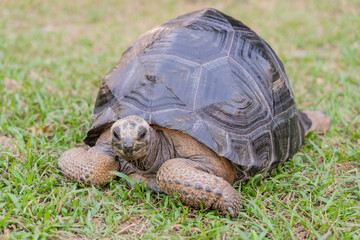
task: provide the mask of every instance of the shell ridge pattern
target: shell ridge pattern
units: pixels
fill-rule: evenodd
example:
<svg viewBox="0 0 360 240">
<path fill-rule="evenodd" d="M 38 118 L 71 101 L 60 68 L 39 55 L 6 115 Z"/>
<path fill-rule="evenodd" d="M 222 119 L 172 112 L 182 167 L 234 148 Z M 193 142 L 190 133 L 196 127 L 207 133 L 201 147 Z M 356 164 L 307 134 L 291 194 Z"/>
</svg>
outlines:
<svg viewBox="0 0 360 240">
<path fill-rule="evenodd" d="M 295 107 L 294 105 L 296 104 L 294 104 L 288 107 L 289 108 L 284 109 L 280 112 L 276 114 L 277 115 L 273 117 L 276 117 L 282 114 L 287 112 L 291 109 Z"/>
<path fill-rule="evenodd" d="M 202 11 L 198 11 L 197 14 L 187 14 L 176 18 L 171 20 L 164 24 L 157 26 L 141 35 L 123 54 L 123 57 L 131 52 L 137 57 L 142 53 L 143 53 L 156 42 L 156 41 L 169 35 L 173 32 L 173 30 L 191 25 L 196 20 L 196 16 Z"/>
<path fill-rule="evenodd" d="M 175 104 L 171 103 L 166 103 L 163 105 L 159 105 L 161 104 L 155 105 L 154 102 L 154 98 L 155 94 L 149 92 L 146 98 L 144 94 L 140 94 L 138 91 L 134 91 L 131 95 L 127 95 L 122 98 L 121 101 L 130 103 L 137 108 L 142 110 L 142 111 L 150 113 L 152 112 L 164 110 L 173 110 L 184 109 L 189 110 L 187 106 L 171 91 L 169 89 L 168 93 L 171 93 L 173 97 L 175 97 L 182 104 L 176 104 L 176 109 L 171 107 Z M 168 89 L 166 86 L 164 87 Z M 141 88 L 143 87 L 138 87 Z"/>
<path fill-rule="evenodd" d="M 202 10 L 203 13 L 200 19 L 204 20 L 204 22 L 209 23 L 213 26 L 216 25 L 217 27 L 224 28 L 231 30 L 233 29 L 231 24 L 226 20 L 225 15 L 226 14 L 221 13 L 216 10 L 212 8 L 210 8 Z M 225 21 L 224 19 L 225 17 Z"/>
<path fill-rule="evenodd" d="M 268 128 L 266 128 L 256 133 L 254 133 L 250 140 L 251 153 L 253 153 L 254 164 L 251 167 L 250 173 L 252 170 L 255 176 L 256 173 L 261 173 L 265 171 L 266 168 L 272 160 L 271 156 L 272 154 L 272 148 L 269 142 L 271 133 L 270 133 Z"/>
<path fill-rule="evenodd" d="M 241 69 L 247 73 L 257 87 L 257 91 L 259 91 L 262 97 L 262 99 L 267 105 L 270 112 L 273 117 L 274 115 L 274 111 L 271 98 L 272 97 L 271 93 L 271 89 L 268 82 L 264 82 L 265 77 L 267 76 L 256 70 L 260 67 L 257 67 L 258 63 L 253 63 L 251 59 L 251 54 L 253 50 L 254 52 L 254 47 L 252 42 L 255 37 L 255 44 L 259 37 L 252 32 L 247 32 L 244 37 L 242 34 L 236 36 L 242 44 L 241 45 L 241 51 L 238 45 L 233 45 L 231 54 L 229 56 Z M 260 83 L 266 83 L 261 85 Z M 267 86 L 267 88 L 264 87 Z"/>
<path fill-rule="evenodd" d="M 94 114 L 98 114 L 99 113 L 103 111 L 113 104 L 115 104 L 114 101 L 116 101 L 115 97 L 112 93 L 108 86 L 105 84 L 101 84 L 101 86 L 97 96 L 96 105 L 95 109 L 94 110 Z M 95 117 L 95 115 L 91 118 L 94 119 Z"/>
<path fill-rule="evenodd" d="M 240 134 L 236 134 L 239 135 L 242 137 L 248 137 L 255 133 L 260 129 L 264 127 L 264 125 L 266 126 L 270 124 L 272 124 L 270 123 L 274 120 L 271 119 L 270 121 L 263 124 L 258 124 L 260 125 L 255 128 L 250 130 L 252 131 L 242 133 Z"/>
<path fill-rule="evenodd" d="M 262 128 L 264 124 L 266 125 L 270 123 L 271 123 L 272 120 L 271 120 L 268 122 L 260 124 L 255 128 L 251 128 L 251 130 L 246 132 L 245 131 L 240 133 L 236 133 L 242 136 L 247 136 L 254 133 L 256 131 L 260 128 Z M 222 130 L 226 130 L 226 127 L 228 127 L 228 122 L 220 120 L 217 120 L 216 123 L 218 123 L 219 126 L 223 126 L 225 128 Z M 204 116 L 200 115 L 201 118 L 205 118 Z M 209 119 L 206 120 L 209 121 Z M 222 125 L 220 124 L 221 122 L 222 124 Z M 233 127 L 235 126 L 230 126 Z"/>
<path fill-rule="evenodd" d="M 250 29 L 250 28 L 240 21 L 228 15 L 222 13 L 223 16 L 226 20 L 231 26 L 233 30 L 238 31 L 254 32 Z"/>
<path fill-rule="evenodd" d="M 132 67 L 130 71 L 130 72 L 127 73 L 125 79 L 124 79 L 121 81 L 122 76 L 120 76 L 121 74 L 117 75 L 120 77 L 115 77 L 113 81 L 114 82 L 122 82 L 121 86 L 119 88 L 115 88 L 116 90 L 116 92 L 114 93 L 112 93 L 116 99 L 117 99 L 119 103 L 121 99 L 127 95 L 128 93 L 129 92 L 124 93 L 123 91 L 124 91 L 125 84 L 128 82 L 126 81 L 130 78 L 127 76 L 131 75 L 130 76 L 134 74 L 134 72 L 138 69 L 134 67 Z M 124 96 L 119 98 L 115 95 L 119 95 L 120 93 L 124 95 Z M 139 67 L 143 67 L 141 66 L 143 65 L 139 64 L 138 63 Z M 134 64 L 135 65 L 137 63 L 132 62 L 132 64 Z M 140 86 L 138 86 L 134 89 L 136 89 Z M 136 62 L 136 60 L 134 61 Z M 119 94 L 116 94 L 117 93 Z"/>
<path fill-rule="evenodd" d="M 256 88 L 258 90 L 254 93 L 260 98 L 258 99 L 262 99 L 266 106 L 270 115 L 273 117 L 273 112 L 266 98 L 263 94 L 263 93 L 260 88 L 257 82 L 249 72 L 240 64 L 233 58 L 230 55 L 229 57 L 233 63 L 234 62 L 238 67 L 240 67 L 245 74 L 249 77 Z M 261 97 L 257 94 L 260 93 Z"/>
<path fill-rule="evenodd" d="M 273 51 L 271 47 L 262 39 L 260 38 L 263 43 L 265 47 L 270 53 L 273 58 L 275 63 L 279 69 L 280 70 L 279 73 L 284 80 L 285 84 L 286 84 L 286 88 L 289 90 L 291 98 L 294 99 L 293 93 L 292 93 L 290 85 L 287 77 L 283 67 L 280 60 L 279 59 Z"/>
<path fill-rule="evenodd" d="M 129 48 L 134 48 L 134 50 L 135 56 L 139 56 L 141 53 L 145 52 L 147 48 L 154 44 L 157 40 L 167 36 L 172 33 L 172 31 L 177 28 L 167 26 L 165 27 L 160 25 L 156 27 L 141 35 L 140 38 Z"/>
<path fill-rule="evenodd" d="M 224 56 L 213 60 L 211 60 L 208 62 L 201 64 L 203 66 L 209 65 L 217 61 L 222 61 L 220 60 L 228 59 L 228 56 Z"/>
<path fill-rule="evenodd" d="M 187 106 L 188 105 L 184 103 L 181 99 L 181 98 L 176 95 L 172 89 L 167 86 L 165 86 L 169 91 L 170 92 L 171 92 L 176 99 L 177 99 L 183 104 L 184 108 L 185 109 L 191 111 L 191 109 Z"/>
<path fill-rule="evenodd" d="M 304 139 L 303 134 L 299 134 L 298 134 L 300 146 L 299 147 L 301 146 L 304 141 Z M 302 129 L 301 128 L 300 124 L 297 124 L 298 130 L 299 133 L 300 133 Z"/>
<path fill-rule="evenodd" d="M 292 109 L 288 109 L 288 110 L 283 112 L 275 117 L 274 121 L 275 123 L 275 127 L 273 127 L 273 130 L 275 134 L 278 134 L 279 131 L 275 131 L 276 126 L 277 127 L 282 127 L 280 126 L 286 124 L 286 126 L 290 126 L 290 120 L 294 115 L 294 110 L 295 106 L 292 106 Z M 288 127 L 286 127 L 286 136 L 285 134 L 286 140 L 286 150 L 282 152 L 279 153 L 283 155 L 282 157 L 278 156 L 276 157 L 281 161 L 283 162 L 290 157 L 291 136 L 291 129 Z M 279 148 L 283 147 L 284 144 L 279 142 L 278 147 Z M 281 136 L 277 137 L 278 141 L 281 141 L 280 137 Z M 285 155 L 282 154 L 285 152 Z"/>
<path fill-rule="evenodd" d="M 254 48 L 255 50 L 248 52 L 252 55 L 249 58 L 252 64 L 250 64 L 245 61 L 249 69 L 254 69 L 254 71 L 259 73 L 262 77 L 258 80 L 263 82 L 266 87 L 264 90 L 270 103 L 272 100 L 273 112 L 274 116 L 288 109 L 294 104 L 294 102 L 288 79 L 279 59 L 274 54 L 271 48 L 264 41 L 258 37 L 260 39 L 261 47 L 263 48 Z M 264 49 L 267 50 L 265 53 Z"/>
<path fill-rule="evenodd" d="M 167 53 L 150 53 L 152 54 L 148 54 L 145 56 L 152 57 L 156 57 L 154 56 L 162 57 L 166 57 L 166 56 L 181 60 L 185 62 L 187 62 L 195 65 L 199 65 L 200 67 L 200 64 L 196 62 L 192 61 L 188 59 L 185 59 L 176 55 Z"/>
<path fill-rule="evenodd" d="M 231 41 L 230 46 L 227 53 L 227 56 L 230 57 L 230 52 L 232 48 L 234 41 L 235 37 L 235 33 L 233 32 Z"/>
<path fill-rule="evenodd" d="M 175 110 L 179 108 L 188 110 L 189 112 L 193 112 L 188 103 L 184 102 L 188 99 L 181 98 L 175 90 L 177 90 L 177 88 L 172 87 L 171 84 L 175 83 L 179 84 L 176 81 L 172 83 L 170 78 L 177 80 L 181 79 L 183 75 L 187 77 L 183 77 L 189 80 L 191 85 L 192 84 L 190 80 L 195 79 L 198 79 L 200 65 L 187 60 L 177 56 L 174 60 L 173 55 L 163 54 L 152 54 L 141 57 L 141 61 L 143 66 L 145 70 L 145 74 L 149 79 L 153 79 L 151 85 L 154 91 L 157 91 L 159 97 L 165 97 L 173 99 L 170 103 L 165 101 L 166 106 L 162 107 L 154 103 L 154 99 L 158 95 L 153 91 L 151 106 L 151 112 L 160 110 L 164 108 L 173 108 Z M 175 76 L 173 72 L 168 72 L 168 62 L 174 62 L 178 67 L 175 72 Z M 192 68 L 185 68 L 188 66 L 192 66 Z M 176 107 L 174 108 L 172 107 L 172 103 Z M 162 59 L 159 61 L 155 59 Z M 156 101 L 157 103 L 160 101 Z"/>
<path fill-rule="evenodd" d="M 247 80 L 246 74 L 241 69 L 237 68 L 233 62 L 228 58 L 224 61 L 215 61 L 213 65 L 206 68 L 206 75 L 200 79 L 202 80 L 207 79 L 204 83 L 201 83 L 201 91 L 196 95 L 202 100 L 201 105 L 196 104 L 197 107 L 196 112 L 199 116 L 207 121 L 213 122 L 214 125 L 219 127 L 226 131 L 228 131 L 242 135 L 248 133 L 258 126 L 265 124 L 271 119 L 271 115 L 263 104 L 261 99 L 257 94 L 258 90 L 254 89 L 252 82 Z M 227 84 L 223 85 L 221 80 L 225 78 Z M 217 94 L 220 90 L 220 95 Z"/>
<path fill-rule="evenodd" d="M 201 66 L 200 69 L 200 77 L 198 78 L 197 85 L 195 92 L 194 103 L 193 101 L 192 111 L 195 112 L 196 102 L 199 88 L 202 74 L 203 70 L 203 66 Z"/>
<path fill-rule="evenodd" d="M 122 110 L 119 110 L 125 102 L 132 103 L 132 105 L 136 107 L 143 112 L 149 112 L 149 106 L 143 103 L 152 100 L 147 99 L 143 93 L 142 95 L 140 90 L 148 91 L 151 96 L 151 89 L 145 89 L 143 88 L 141 79 L 137 78 L 135 83 L 137 87 L 133 87 L 134 83 L 132 76 L 139 72 L 138 66 L 142 68 L 141 71 L 144 71 L 143 66 L 139 63 L 137 59 L 136 59 L 129 64 L 132 66 L 129 71 L 126 72 L 125 76 L 121 76 L 119 73 L 115 78 L 108 79 L 113 82 L 108 84 L 118 83 L 119 86 L 113 88 L 115 92 L 111 92 L 115 99 L 117 100 L 113 110 L 115 112 L 119 112 Z M 124 90 L 125 87 L 129 87 L 127 84 L 133 85 L 131 89 Z"/>
<path fill-rule="evenodd" d="M 269 145 L 271 149 L 270 148 L 271 153 L 269 157 L 270 157 L 269 162 L 269 163 L 264 170 L 264 172 L 269 172 L 270 170 L 273 166 L 274 162 L 280 162 L 280 159 L 277 159 L 275 153 L 276 148 L 275 150 L 274 139 L 272 138 L 274 138 L 271 127 L 270 127 L 271 125 L 270 124 L 268 130 L 270 139 L 270 143 Z"/>
</svg>

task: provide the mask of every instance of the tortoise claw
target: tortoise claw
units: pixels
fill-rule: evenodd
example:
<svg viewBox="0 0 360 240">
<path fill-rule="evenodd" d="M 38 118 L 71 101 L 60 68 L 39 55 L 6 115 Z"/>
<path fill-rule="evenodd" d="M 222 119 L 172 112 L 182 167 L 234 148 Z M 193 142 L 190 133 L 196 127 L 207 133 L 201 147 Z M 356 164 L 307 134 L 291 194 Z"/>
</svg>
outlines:
<svg viewBox="0 0 360 240">
<path fill-rule="evenodd" d="M 148 189 L 153 191 L 156 193 L 164 193 L 161 189 L 157 183 L 155 178 L 150 178 L 142 176 L 136 173 L 132 173 L 134 174 L 130 174 L 129 177 L 137 183 L 145 183 Z M 128 181 L 126 181 L 127 184 L 129 188 L 133 188 L 135 187 L 134 184 L 133 184 Z"/>
</svg>

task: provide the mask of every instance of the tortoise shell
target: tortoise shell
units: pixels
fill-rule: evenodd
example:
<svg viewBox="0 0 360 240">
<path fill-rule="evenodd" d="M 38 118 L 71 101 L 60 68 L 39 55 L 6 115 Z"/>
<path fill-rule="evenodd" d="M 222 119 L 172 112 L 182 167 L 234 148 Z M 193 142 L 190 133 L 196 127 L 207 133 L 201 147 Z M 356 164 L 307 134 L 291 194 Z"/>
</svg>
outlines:
<svg viewBox="0 0 360 240">
<path fill-rule="evenodd" d="M 204 9 L 174 19 L 147 32 L 125 51 L 118 63 L 102 81 L 96 101 L 91 127 L 84 142 L 92 147 L 102 131 L 118 119 L 131 115 L 137 115 L 154 125 L 181 131 L 190 135 L 217 153 L 233 162 L 239 172 L 239 179 L 246 179 L 258 173 L 269 171 L 292 156 L 302 144 L 305 131 L 309 128 L 308 119 L 296 109 L 293 95 L 282 63 L 267 43 L 248 27 L 241 22 L 214 9 Z"/>
</svg>

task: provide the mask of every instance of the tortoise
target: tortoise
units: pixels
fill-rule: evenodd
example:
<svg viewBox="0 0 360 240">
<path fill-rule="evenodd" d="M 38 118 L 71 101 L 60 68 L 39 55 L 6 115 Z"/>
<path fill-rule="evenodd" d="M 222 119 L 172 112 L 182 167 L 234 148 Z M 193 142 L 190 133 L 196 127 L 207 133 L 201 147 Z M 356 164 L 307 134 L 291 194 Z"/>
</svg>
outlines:
<svg viewBox="0 0 360 240">
<path fill-rule="evenodd" d="M 241 22 L 215 9 L 207 8 L 171 20 L 145 33 L 126 50 L 117 64 L 102 81 L 96 100 L 91 126 L 84 141 L 88 148 L 73 148 L 63 153 L 58 160 L 58 168 L 70 179 L 89 185 L 101 185 L 116 177 L 112 171 L 122 172 L 137 182 L 144 182 L 151 190 L 168 194 L 178 194 L 182 202 L 195 208 L 206 208 L 219 209 L 219 213 L 236 217 L 242 206 L 240 195 L 232 185 L 236 182 L 248 180 L 258 173 L 270 174 L 272 170 L 295 154 L 303 144 L 305 134 L 312 130 L 326 130 L 329 126 L 330 120 L 323 112 L 317 111 L 300 112 L 296 107 L 293 94 L 282 63 L 268 44 L 253 31 Z"/>
</svg>

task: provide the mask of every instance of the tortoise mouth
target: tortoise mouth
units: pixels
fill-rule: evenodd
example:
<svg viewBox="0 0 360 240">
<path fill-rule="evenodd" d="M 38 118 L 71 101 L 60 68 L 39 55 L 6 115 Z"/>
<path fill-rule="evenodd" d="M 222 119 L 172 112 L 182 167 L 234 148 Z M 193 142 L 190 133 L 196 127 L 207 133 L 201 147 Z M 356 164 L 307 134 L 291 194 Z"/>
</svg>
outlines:
<svg viewBox="0 0 360 240">
<path fill-rule="evenodd" d="M 139 159 L 144 157 L 147 151 L 147 150 L 146 146 L 143 146 L 135 145 L 131 147 L 128 147 L 124 148 L 124 146 L 120 143 L 113 143 L 112 146 L 112 148 L 115 154 L 119 157 L 127 161 L 128 162 L 133 162 Z"/>
</svg>

